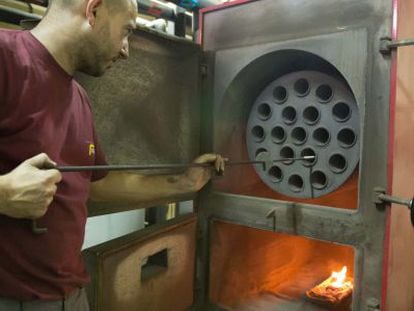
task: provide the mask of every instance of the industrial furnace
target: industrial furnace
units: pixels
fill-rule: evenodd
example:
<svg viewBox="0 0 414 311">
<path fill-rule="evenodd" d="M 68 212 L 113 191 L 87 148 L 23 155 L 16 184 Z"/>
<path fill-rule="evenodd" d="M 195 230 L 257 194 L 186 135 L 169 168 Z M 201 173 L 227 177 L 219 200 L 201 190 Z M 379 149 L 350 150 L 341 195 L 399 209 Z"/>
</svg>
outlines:
<svg viewBox="0 0 414 311">
<path fill-rule="evenodd" d="M 252 165 L 227 168 L 225 176 L 216 179 L 198 196 L 170 198 L 169 202 L 193 199 L 197 208 L 194 213 L 88 250 L 86 254 L 93 278 L 90 294 L 94 310 L 281 310 L 370 310 L 406 311 L 414 309 L 413 229 L 410 219 L 410 210 L 398 205 L 389 206 L 385 193 L 404 198 L 412 197 L 411 176 L 413 172 L 411 139 L 413 126 L 410 85 L 412 58 L 409 46 L 396 50 L 397 39 L 409 38 L 414 31 L 410 27 L 410 10 L 414 9 L 408 1 L 374 0 L 346 0 L 324 1 L 261 0 L 257 1 L 236 1 L 200 12 L 199 45 L 144 30 L 137 31 L 131 42 L 131 60 L 101 80 L 80 79 L 88 90 L 94 104 L 98 130 L 111 163 L 121 163 L 133 160 L 142 164 L 188 162 L 199 153 L 213 151 L 221 153 L 233 161 L 262 161 L 267 165 Z M 131 209 L 136 207 L 90 206 L 91 214 Z M 143 208 L 167 202 L 149 202 Z"/>
</svg>

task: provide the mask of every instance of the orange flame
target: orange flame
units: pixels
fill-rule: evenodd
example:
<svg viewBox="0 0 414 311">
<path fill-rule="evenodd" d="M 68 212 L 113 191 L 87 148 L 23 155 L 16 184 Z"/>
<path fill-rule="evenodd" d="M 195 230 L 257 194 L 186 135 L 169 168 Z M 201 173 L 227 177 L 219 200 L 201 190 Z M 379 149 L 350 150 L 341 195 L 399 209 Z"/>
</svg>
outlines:
<svg viewBox="0 0 414 311">
<path fill-rule="evenodd" d="M 310 290 L 306 292 L 307 297 L 312 301 L 316 303 L 320 303 L 337 304 L 344 300 L 352 295 L 353 289 L 353 278 L 346 275 L 347 271 L 347 267 L 344 266 L 341 271 L 337 272 L 336 271 L 332 272 L 331 276 L 320 284 L 316 286 Z"/>
<path fill-rule="evenodd" d="M 345 281 L 347 277 L 347 268 L 345 265 L 340 272 L 332 272 L 330 279 L 331 281 L 330 287 L 331 286 L 335 288 L 341 288 L 345 286 L 353 288 L 351 280 L 346 282 Z"/>
</svg>

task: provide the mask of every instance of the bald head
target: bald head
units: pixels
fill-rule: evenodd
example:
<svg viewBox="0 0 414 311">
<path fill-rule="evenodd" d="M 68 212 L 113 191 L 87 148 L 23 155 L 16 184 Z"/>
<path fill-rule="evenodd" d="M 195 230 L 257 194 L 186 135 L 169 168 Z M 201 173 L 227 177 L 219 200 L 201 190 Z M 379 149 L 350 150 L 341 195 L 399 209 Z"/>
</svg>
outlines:
<svg viewBox="0 0 414 311">
<path fill-rule="evenodd" d="M 95 76 L 100 76 L 119 59 L 128 57 L 129 50 L 128 37 L 136 27 L 137 8 L 137 4 L 136 0 L 52 0 L 49 6 L 48 13 L 39 25 L 49 37 L 45 39 L 58 43 L 53 43 L 53 45 L 62 45 L 58 48 L 73 65 L 74 69 Z M 53 29 L 59 29 L 59 31 L 53 31 Z"/>
</svg>

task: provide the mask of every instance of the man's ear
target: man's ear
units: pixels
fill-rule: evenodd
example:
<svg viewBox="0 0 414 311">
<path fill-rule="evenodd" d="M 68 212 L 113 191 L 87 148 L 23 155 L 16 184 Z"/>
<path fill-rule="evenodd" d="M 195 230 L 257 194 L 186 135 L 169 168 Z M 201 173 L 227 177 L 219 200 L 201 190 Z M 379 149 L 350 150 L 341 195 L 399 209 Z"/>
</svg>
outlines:
<svg viewBox="0 0 414 311">
<path fill-rule="evenodd" d="M 86 17 L 90 25 L 90 26 L 94 26 L 96 21 L 96 15 L 97 11 L 102 4 L 102 0 L 89 0 L 87 1 L 86 12 Z"/>
</svg>

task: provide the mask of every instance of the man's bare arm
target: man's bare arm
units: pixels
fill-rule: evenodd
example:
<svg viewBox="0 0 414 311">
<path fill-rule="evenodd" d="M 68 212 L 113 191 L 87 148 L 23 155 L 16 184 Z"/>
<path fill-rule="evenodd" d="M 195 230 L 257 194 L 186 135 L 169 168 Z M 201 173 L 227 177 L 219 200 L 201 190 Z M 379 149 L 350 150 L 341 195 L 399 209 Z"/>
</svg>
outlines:
<svg viewBox="0 0 414 311">
<path fill-rule="evenodd" d="M 129 203 L 138 203 L 151 201 L 153 200 L 167 198 L 173 196 L 192 193 L 199 191 L 209 180 L 214 170 L 219 171 L 224 170 L 224 161 L 221 156 L 213 154 L 205 154 L 196 159 L 194 163 L 212 163 L 212 168 L 191 168 L 182 174 L 172 175 L 146 175 L 123 172 L 111 172 L 103 179 L 93 183 L 91 188 L 90 199 L 94 201 Z"/>
</svg>

